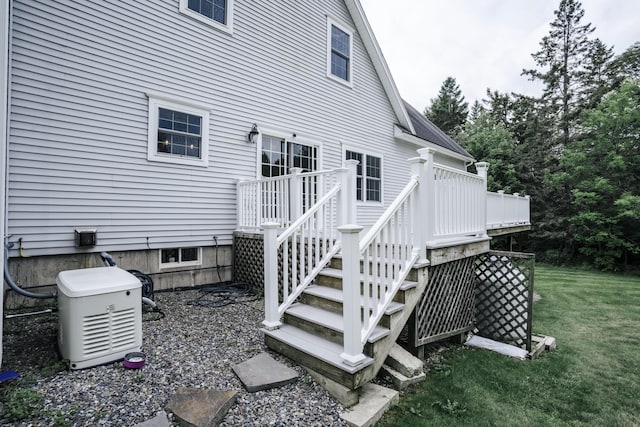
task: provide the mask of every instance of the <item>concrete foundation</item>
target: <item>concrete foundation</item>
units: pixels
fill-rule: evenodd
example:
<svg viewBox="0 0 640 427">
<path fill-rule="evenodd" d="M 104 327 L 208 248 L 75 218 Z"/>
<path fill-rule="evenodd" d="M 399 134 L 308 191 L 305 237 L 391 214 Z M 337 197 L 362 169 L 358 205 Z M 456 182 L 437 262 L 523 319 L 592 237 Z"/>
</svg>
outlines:
<svg viewBox="0 0 640 427">
<path fill-rule="evenodd" d="M 118 266 L 126 270 L 134 269 L 150 275 L 153 280 L 155 290 L 173 290 L 178 288 L 191 287 L 207 284 L 233 280 L 233 250 L 231 245 L 218 247 L 217 260 L 216 264 L 216 247 L 202 247 L 202 265 L 168 268 L 160 268 L 160 250 L 120 251 L 109 252 L 115 260 Z M 8 263 L 10 272 L 15 282 L 20 286 L 33 292 L 42 293 L 55 292 L 56 277 L 60 271 L 98 267 L 104 266 L 98 252 L 73 254 L 51 256 L 17 257 L 10 258 Z M 22 297 L 5 285 L 4 290 L 5 308 L 11 309 L 41 305 L 43 301 Z"/>
</svg>

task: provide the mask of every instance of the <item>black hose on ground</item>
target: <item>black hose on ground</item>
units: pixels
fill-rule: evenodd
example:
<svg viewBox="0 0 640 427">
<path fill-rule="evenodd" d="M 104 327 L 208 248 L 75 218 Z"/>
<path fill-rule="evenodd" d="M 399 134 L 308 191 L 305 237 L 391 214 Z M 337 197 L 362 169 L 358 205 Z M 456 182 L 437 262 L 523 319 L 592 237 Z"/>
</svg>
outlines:
<svg viewBox="0 0 640 427">
<path fill-rule="evenodd" d="M 4 278 L 5 282 L 9 285 L 9 287 L 17 293 L 21 295 L 29 298 L 42 299 L 50 299 L 58 297 L 55 293 L 45 294 L 31 292 L 22 288 L 18 285 L 13 280 L 9 271 L 8 262 L 9 258 L 8 256 L 8 252 L 12 245 L 11 243 L 5 244 L 5 249 Z"/>
</svg>

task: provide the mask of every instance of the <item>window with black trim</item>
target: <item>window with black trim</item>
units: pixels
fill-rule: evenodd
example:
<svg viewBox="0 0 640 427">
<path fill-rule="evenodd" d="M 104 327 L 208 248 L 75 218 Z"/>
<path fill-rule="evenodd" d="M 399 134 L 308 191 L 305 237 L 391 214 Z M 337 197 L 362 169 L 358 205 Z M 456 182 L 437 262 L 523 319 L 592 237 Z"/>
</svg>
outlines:
<svg viewBox="0 0 640 427">
<path fill-rule="evenodd" d="M 381 157 L 379 157 L 355 151 L 345 150 L 345 160 L 354 159 L 358 161 L 356 176 L 356 199 L 359 201 L 381 202 L 382 198 L 381 171 Z"/>
</svg>

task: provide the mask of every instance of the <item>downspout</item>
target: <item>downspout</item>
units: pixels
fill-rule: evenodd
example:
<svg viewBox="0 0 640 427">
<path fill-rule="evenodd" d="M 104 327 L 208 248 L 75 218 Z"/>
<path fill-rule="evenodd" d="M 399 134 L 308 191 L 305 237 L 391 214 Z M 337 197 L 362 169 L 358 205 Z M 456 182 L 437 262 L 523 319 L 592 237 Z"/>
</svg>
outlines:
<svg viewBox="0 0 640 427">
<path fill-rule="evenodd" d="M 8 124 L 9 86 L 9 61 L 10 13 L 12 0 L 0 1 L 0 37 L 0 225 L 2 232 L 2 243 L 6 234 L 6 181 L 7 166 L 6 163 L 8 146 L 7 142 L 9 133 Z M 2 336 L 3 302 L 4 298 L 0 298 L 0 367 L 2 362 Z M 4 244 L 0 244 L 0 265 L 4 272 L 5 262 L 5 251 Z M 4 284 L 2 288 L 4 292 Z"/>
</svg>

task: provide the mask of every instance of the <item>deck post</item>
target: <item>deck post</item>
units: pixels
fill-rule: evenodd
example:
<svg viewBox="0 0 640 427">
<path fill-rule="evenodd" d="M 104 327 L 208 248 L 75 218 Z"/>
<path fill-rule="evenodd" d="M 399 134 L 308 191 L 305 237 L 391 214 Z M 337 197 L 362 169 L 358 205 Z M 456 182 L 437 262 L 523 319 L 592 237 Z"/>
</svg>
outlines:
<svg viewBox="0 0 640 427">
<path fill-rule="evenodd" d="M 278 272 L 277 241 L 279 224 L 274 222 L 261 224 L 264 231 L 264 275 L 265 309 L 265 319 L 262 323 L 266 329 L 271 330 L 276 329 L 281 326 L 280 317 L 278 310 Z"/>
<path fill-rule="evenodd" d="M 362 349 L 361 335 L 362 327 L 361 323 L 360 290 L 360 267 L 359 234 L 363 227 L 353 224 L 338 226 L 338 230 L 341 235 L 342 247 L 343 281 L 342 285 L 343 299 L 343 313 L 344 331 L 343 338 L 344 352 L 340 355 L 346 365 L 356 366 L 362 363 L 365 359 Z"/>
<path fill-rule="evenodd" d="M 488 173 L 489 163 L 485 162 L 479 162 L 475 164 L 478 175 L 483 179 L 483 194 L 481 199 L 482 206 L 479 206 L 482 219 L 481 225 L 482 223 L 484 228 L 483 236 L 487 236 L 487 180 Z"/>
<path fill-rule="evenodd" d="M 345 166 L 341 169 L 340 180 L 341 189 L 340 193 L 338 209 L 338 225 L 353 224 L 356 220 L 356 198 L 355 194 L 356 178 L 356 169 L 359 162 L 353 159 L 345 160 Z"/>
<path fill-rule="evenodd" d="M 504 195 L 505 191 L 503 190 L 498 190 L 497 192 L 500 196 L 500 209 L 499 211 L 501 214 L 499 225 L 504 227 L 505 221 L 505 208 Z"/>
<path fill-rule="evenodd" d="M 422 212 L 425 212 L 427 208 L 426 204 L 427 200 L 427 179 L 425 167 L 426 159 L 419 157 L 409 159 L 411 170 L 410 172 L 412 177 L 417 177 L 418 181 L 418 187 L 416 193 L 416 201 L 411 205 L 412 237 L 412 244 L 414 248 L 419 248 L 420 252 L 420 259 L 426 259 L 426 240 L 425 223 L 422 217 Z"/>
<path fill-rule="evenodd" d="M 424 185 L 421 181 L 421 193 L 425 199 L 422 203 L 422 220 L 424 223 L 424 236 L 425 246 L 435 240 L 436 226 L 436 192 L 434 164 L 434 156 L 435 150 L 431 148 L 424 148 L 417 150 L 421 158 L 425 159 L 424 170 Z"/>
<path fill-rule="evenodd" d="M 246 180 L 242 178 L 235 178 L 236 186 L 236 229 L 239 230 L 244 228 L 245 222 L 245 211 L 246 207 L 244 201 L 245 196 L 245 191 L 241 184 Z"/>
<path fill-rule="evenodd" d="M 295 167 L 290 169 L 291 175 L 289 183 L 290 186 L 289 191 L 290 197 L 289 204 L 290 202 L 289 221 L 283 221 L 287 226 L 302 216 L 303 211 L 302 188 L 303 182 L 300 176 L 303 170 L 303 168 Z M 285 203 L 285 200 L 281 200 L 280 203 Z"/>
<path fill-rule="evenodd" d="M 256 186 L 255 197 L 255 203 L 256 211 L 254 227 L 255 226 L 257 230 L 261 225 L 265 216 L 266 211 L 263 203 L 262 196 L 266 188 L 263 188 L 264 182 L 258 181 Z"/>
</svg>

